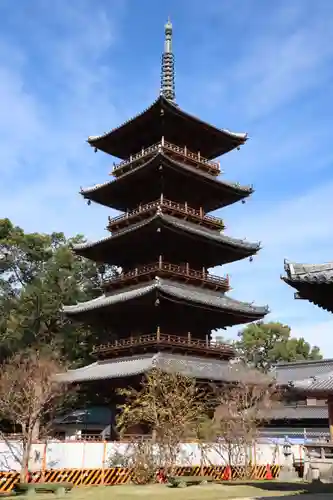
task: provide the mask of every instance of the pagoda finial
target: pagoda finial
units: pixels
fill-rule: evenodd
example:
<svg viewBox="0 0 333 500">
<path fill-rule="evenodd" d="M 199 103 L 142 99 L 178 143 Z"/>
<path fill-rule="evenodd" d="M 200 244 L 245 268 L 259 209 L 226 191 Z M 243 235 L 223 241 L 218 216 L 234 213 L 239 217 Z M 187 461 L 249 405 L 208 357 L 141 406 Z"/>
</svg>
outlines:
<svg viewBox="0 0 333 500">
<path fill-rule="evenodd" d="M 169 17 L 165 27 L 165 32 L 164 51 L 162 57 L 161 80 L 161 94 L 167 99 L 173 101 L 175 100 L 175 92 L 174 69 L 174 56 L 172 50 L 172 24 Z"/>
</svg>

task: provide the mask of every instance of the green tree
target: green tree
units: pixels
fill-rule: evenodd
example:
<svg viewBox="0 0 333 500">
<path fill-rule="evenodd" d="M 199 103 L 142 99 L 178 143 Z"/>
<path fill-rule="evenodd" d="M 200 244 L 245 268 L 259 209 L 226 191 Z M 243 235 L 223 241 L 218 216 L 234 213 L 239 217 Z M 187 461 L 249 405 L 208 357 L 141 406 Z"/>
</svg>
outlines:
<svg viewBox="0 0 333 500">
<path fill-rule="evenodd" d="M 263 371 L 268 371 L 272 366 L 278 362 L 287 362 L 301 360 L 309 360 L 322 359 L 322 355 L 318 346 L 312 346 L 302 338 L 296 338 L 291 336 L 291 330 L 289 326 L 276 322 L 272 322 L 266 323 L 262 322 L 258 322 L 246 326 L 243 330 L 238 333 L 239 340 L 234 343 L 240 358 Z"/>
<path fill-rule="evenodd" d="M 94 334 L 87 326 L 71 324 L 61 313 L 61 304 L 70 304 L 95 298 L 102 293 L 101 283 L 103 278 L 112 275 L 116 270 L 111 266 L 100 266 L 73 253 L 71 248 L 73 244 L 83 242 L 84 238 L 80 235 L 67 239 L 63 233 L 42 234 L 36 233 L 25 233 L 20 227 L 16 227 L 7 219 L 1 219 L 0 224 L 0 360 L 31 347 L 56 349 L 70 361 L 79 364 L 88 360 L 90 351 L 96 339 Z"/>
</svg>

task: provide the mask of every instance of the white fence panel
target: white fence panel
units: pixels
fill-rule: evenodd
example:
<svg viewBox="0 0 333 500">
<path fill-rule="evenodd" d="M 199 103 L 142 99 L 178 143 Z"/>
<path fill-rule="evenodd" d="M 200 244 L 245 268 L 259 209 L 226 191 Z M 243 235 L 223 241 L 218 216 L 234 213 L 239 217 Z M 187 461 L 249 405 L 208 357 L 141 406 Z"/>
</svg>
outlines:
<svg viewBox="0 0 333 500">
<path fill-rule="evenodd" d="M 30 471 L 40 470 L 44 467 L 48 469 L 85 468 L 97 468 L 124 465 L 124 458 L 128 457 L 131 452 L 129 443 L 113 442 L 61 442 L 51 441 L 46 444 L 33 444 L 29 465 Z M 229 452 L 222 444 L 205 445 L 203 449 L 196 443 L 182 443 L 178 457 L 177 464 L 181 466 L 200 465 L 213 465 L 222 466 L 229 462 Z M 248 449 L 241 452 L 236 447 L 230 452 L 233 465 L 244 465 L 247 454 L 247 462 L 251 461 L 253 464 L 262 465 L 272 464 L 281 465 L 284 459 L 282 443 L 259 442 Z M 15 441 L 8 442 L 0 441 L 0 471 L 20 470 L 21 447 L 19 442 Z M 297 462 L 305 459 L 305 451 L 302 445 L 292 444 L 293 459 Z"/>
<path fill-rule="evenodd" d="M 9 442 L 0 441 L 0 470 L 8 472 L 11 471 L 16 471 L 20 470 L 20 463 L 22 456 L 22 447 L 20 443 L 16 441 L 7 441 Z"/>
</svg>

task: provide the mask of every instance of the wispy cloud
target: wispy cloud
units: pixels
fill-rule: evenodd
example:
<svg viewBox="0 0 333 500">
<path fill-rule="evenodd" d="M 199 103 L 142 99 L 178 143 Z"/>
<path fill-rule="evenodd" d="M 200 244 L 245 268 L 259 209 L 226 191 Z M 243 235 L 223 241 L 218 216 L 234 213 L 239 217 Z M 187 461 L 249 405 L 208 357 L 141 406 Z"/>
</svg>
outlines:
<svg viewBox="0 0 333 500">
<path fill-rule="evenodd" d="M 333 6 L 328 0 L 314 6 L 313 2 L 306 0 L 295 0 L 293 3 L 283 0 L 278 3 L 268 3 L 262 0 L 244 0 L 241 10 L 218 2 L 213 2 L 203 11 L 201 2 L 195 2 L 197 8 L 192 11 L 195 20 L 203 22 L 210 20 L 214 28 L 208 32 L 204 31 L 194 42 L 195 49 L 199 50 L 205 66 L 212 60 L 207 55 L 214 56 L 215 64 L 209 73 L 203 72 L 199 65 L 196 74 L 201 85 L 196 89 L 210 97 L 209 89 L 216 80 L 223 89 L 220 99 L 233 123 L 237 120 L 250 125 L 287 105 L 293 100 L 303 98 L 308 99 L 309 95 L 303 96 L 306 92 L 317 89 L 331 79 L 333 71 L 332 62 L 331 25 L 333 17 Z M 187 96 L 189 100 L 196 101 L 196 92 Z M 191 85 L 192 74 L 187 74 L 187 86 Z M 220 102 L 212 99 L 211 104 L 215 108 Z M 232 30 L 228 28 L 232 22 Z M 228 64 L 224 63 L 228 57 Z"/>
<path fill-rule="evenodd" d="M 333 48 L 330 42 L 331 35 L 331 23 L 333 16 L 333 9 L 330 17 L 326 18 L 322 16 L 312 19 L 281 37 L 281 32 L 272 32 L 263 36 L 258 36 L 246 56 L 236 63 L 232 75 L 231 81 L 238 82 L 242 80 L 246 82 L 246 87 L 243 97 L 243 111 L 249 120 L 257 120 L 285 105 L 294 99 L 298 99 L 307 91 L 311 89 L 318 89 L 322 83 L 327 82 L 331 79 L 333 72 L 332 62 L 333 54 Z"/>
<path fill-rule="evenodd" d="M 22 166 L 35 148 L 34 144 L 39 142 L 43 132 L 42 118 L 38 103 L 33 96 L 25 91 L 23 81 L 19 71 L 15 71 L 9 68 L 0 66 L 0 92 L 2 104 L 1 109 L 0 132 L 0 170 L 2 175 L 15 171 Z"/>
</svg>

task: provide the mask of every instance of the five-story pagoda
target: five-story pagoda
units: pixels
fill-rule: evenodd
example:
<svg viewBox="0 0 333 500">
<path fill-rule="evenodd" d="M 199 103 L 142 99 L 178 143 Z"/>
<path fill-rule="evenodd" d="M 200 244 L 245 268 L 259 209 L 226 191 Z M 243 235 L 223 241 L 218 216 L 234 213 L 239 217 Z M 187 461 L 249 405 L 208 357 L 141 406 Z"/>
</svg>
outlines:
<svg viewBox="0 0 333 500">
<path fill-rule="evenodd" d="M 267 307 L 259 307 L 232 299 L 226 293 L 230 288 L 228 276 L 222 277 L 211 274 L 207 269 L 252 256 L 261 245 L 225 236 L 223 220 L 207 213 L 246 198 L 253 192 L 252 188 L 219 180 L 220 164 L 215 158 L 241 146 L 246 140 L 246 134 L 238 134 L 216 128 L 183 111 L 175 102 L 174 59 L 172 48 L 172 26 L 169 21 L 165 27 L 165 45 L 162 60 L 161 92 L 157 100 L 142 113 L 110 132 L 88 139 L 89 145 L 122 160 L 113 166 L 113 180 L 81 191 L 83 198 L 122 211 L 118 217 L 109 218 L 108 229 L 112 235 L 97 242 L 78 245 L 74 249 L 77 254 L 101 263 L 109 263 L 122 268 L 121 274 L 104 283 L 105 294 L 91 301 L 64 307 L 65 313 L 74 320 L 89 324 L 100 337 L 100 345 L 95 348 L 96 362 L 86 367 L 70 371 L 66 375 L 67 380 L 76 381 L 124 379 L 141 374 L 154 366 L 182 371 L 201 379 L 219 380 L 227 378 L 228 360 L 234 356 L 231 347 L 214 343 L 211 337 L 212 330 L 261 319 L 268 311 Z"/>
</svg>

